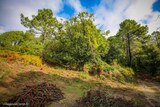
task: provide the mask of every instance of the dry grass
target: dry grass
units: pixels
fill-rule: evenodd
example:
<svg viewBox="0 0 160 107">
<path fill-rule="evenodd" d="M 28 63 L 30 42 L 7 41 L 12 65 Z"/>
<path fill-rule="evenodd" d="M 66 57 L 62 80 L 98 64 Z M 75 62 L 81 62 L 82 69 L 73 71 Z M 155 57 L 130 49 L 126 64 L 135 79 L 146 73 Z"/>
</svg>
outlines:
<svg viewBox="0 0 160 107">
<path fill-rule="evenodd" d="M 7 57 L 1 56 L 0 54 L 0 72 L 4 72 L 6 73 L 0 85 L 0 102 L 3 102 L 18 92 L 27 84 L 35 84 L 43 82 L 53 83 L 57 85 L 64 92 L 66 99 L 63 100 L 57 103 L 52 103 L 51 106 L 59 106 L 64 107 L 62 106 L 68 105 L 68 106 L 74 103 L 79 97 L 83 96 L 85 92 L 96 87 L 103 87 L 109 91 L 112 95 L 117 95 L 127 97 L 125 98 L 130 99 L 134 98 L 134 102 L 138 104 L 138 103 L 149 104 L 147 100 L 146 101 L 146 97 L 151 97 L 149 96 L 144 96 L 146 95 L 142 93 L 147 90 L 137 83 L 122 83 L 112 79 L 99 77 L 95 76 L 89 76 L 87 72 L 80 72 L 71 70 L 67 70 L 62 68 L 51 67 L 48 65 L 44 64 L 40 66 L 37 66 L 33 64 L 24 64 L 22 60 L 20 60 L 8 61 Z M 159 98 L 159 93 L 155 93 L 158 97 L 155 98 Z M 157 90 L 154 91 L 158 92 Z M 152 91 L 154 90 L 153 88 Z"/>
</svg>

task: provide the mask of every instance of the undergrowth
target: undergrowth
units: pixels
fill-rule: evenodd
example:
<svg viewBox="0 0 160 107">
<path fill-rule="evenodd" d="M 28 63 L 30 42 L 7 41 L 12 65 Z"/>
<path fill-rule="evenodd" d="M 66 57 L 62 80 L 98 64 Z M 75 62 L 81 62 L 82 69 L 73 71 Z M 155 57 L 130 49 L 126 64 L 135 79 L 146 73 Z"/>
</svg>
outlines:
<svg viewBox="0 0 160 107">
<path fill-rule="evenodd" d="M 0 66 L 0 85 L 2 85 L 10 75 L 11 72 L 8 70 L 4 68 L 1 68 Z"/>
<path fill-rule="evenodd" d="M 27 65 L 30 64 L 38 66 L 42 66 L 43 64 L 42 65 L 42 60 L 39 56 L 31 55 L 24 55 L 17 52 L 6 50 L 0 50 L 0 57 L 6 59 L 7 62 L 18 61 L 22 61 L 23 63 Z"/>
<path fill-rule="evenodd" d="M 102 61 L 101 61 L 99 65 L 97 66 L 95 66 L 91 64 L 86 64 L 84 70 L 85 68 L 85 72 L 80 72 L 78 76 L 81 78 L 86 79 L 90 78 L 89 77 L 88 71 L 89 72 L 91 70 L 93 74 L 98 74 L 100 79 L 103 80 L 105 80 L 105 78 L 110 78 L 110 79 L 122 82 L 133 82 L 135 80 L 134 77 L 135 73 L 134 72 L 131 68 L 125 67 L 122 66 L 116 63 L 116 61 L 112 62 L 114 63 L 110 65 Z M 23 62 L 24 65 L 30 65 L 28 64 L 39 66 L 41 67 L 43 65 L 42 58 L 41 60 L 40 56 L 30 55 L 25 55 L 12 51 L 4 50 L 0 50 L 0 57 L 6 59 L 7 62 L 19 61 Z"/>
</svg>

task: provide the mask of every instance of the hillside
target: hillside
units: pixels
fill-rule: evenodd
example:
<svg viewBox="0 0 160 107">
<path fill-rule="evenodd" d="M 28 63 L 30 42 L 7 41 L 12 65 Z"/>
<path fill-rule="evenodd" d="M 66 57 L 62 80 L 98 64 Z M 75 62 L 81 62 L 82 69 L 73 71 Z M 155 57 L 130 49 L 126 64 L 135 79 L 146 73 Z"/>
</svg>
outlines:
<svg viewBox="0 0 160 107">
<path fill-rule="evenodd" d="M 108 77 L 91 76 L 86 72 L 80 72 L 72 70 L 69 70 L 55 66 L 51 66 L 45 63 L 36 65 L 37 63 L 33 64 L 35 63 L 30 64 L 23 61 L 25 60 L 18 60 L 17 56 L 18 57 L 22 57 L 18 52 L 16 57 L 10 57 L 6 56 L 3 54 L 0 55 L 0 75 L 1 73 L 0 82 L 0 101 L 2 104 L 14 96 L 18 93 L 27 85 L 32 85 L 41 83 L 45 82 L 49 83 L 54 84 L 61 89 L 64 94 L 64 99 L 57 102 L 50 102 L 47 107 L 69 107 L 73 106 L 76 102 L 76 100 L 79 100 L 82 96 L 86 95 L 87 91 L 91 90 L 92 89 L 103 89 L 109 93 L 114 97 L 120 97 L 124 99 L 124 101 L 126 100 L 132 100 L 135 106 L 140 106 L 151 107 L 160 106 L 160 84 L 152 81 L 147 81 L 138 79 L 137 81 L 131 82 L 121 82 Z"/>
<path fill-rule="evenodd" d="M 41 8 L 30 17 L 25 12 L 20 14 L 19 13 L 20 23 L 27 29 L 25 31 L 21 29 L 13 30 L 7 30 L 0 34 L 0 106 L 11 106 L 22 107 L 26 106 L 33 107 L 109 107 L 159 107 L 160 105 L 160 46 L 160 32 L 158 28 L 151 31 L 150 33 L 151 28 L 145 24 L 147 20 L 137 20 L 130 18 L 124 18 L 117 23 L 118 27 L 114 29 L 116 31 L 114 35 L 110 35 L 110 27 L 104 20 L 104 26 L 107 26 L 106 30 L 100 27 L 95 13 L 91 13 L 87 11 L 80 11 L 66 19 L 59 17 L 49 8 Z M 115 22 L 110 22 L 112 26 Z"/>
</svg>

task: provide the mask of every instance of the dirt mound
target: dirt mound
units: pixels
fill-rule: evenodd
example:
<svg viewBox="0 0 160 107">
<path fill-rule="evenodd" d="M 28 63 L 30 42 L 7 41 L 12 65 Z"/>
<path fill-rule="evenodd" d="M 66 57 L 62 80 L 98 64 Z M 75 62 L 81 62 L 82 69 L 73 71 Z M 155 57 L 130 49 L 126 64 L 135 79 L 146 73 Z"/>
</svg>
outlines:
<svg viewBox="0 0 160 107">
<path fill-rule="evenodd" d="M 114 97 L 110 95 L 103 90 L 91 90 L 89 91 L 88 91 L 86 96 L 83 97 L 79 100 L 77 102 L 74 106 L 75 107 L 127 107 L 125 106 L 130 107 L 134 107 L 134 103 L 131 101 L 129 101 L 121 97 Z"/>
<path fill-rule="evenodd" d="M 41 84 L 29 86 L 27 86 L 22 90 L 23 91 L 17 94 L 19 95 L 17 95 L 8 101 L 8 103 L 19 104 L 25 103 L 26 104 L 30 106 L 28 107 L 45 107 L 48 103 L 52 101 L 53 102 L 59 101 L 60 100 L 64 98 L 62 91 L 58 88 L 57 89 L 56 85 L 45 83 L 41 83 Z"/>
</svg>

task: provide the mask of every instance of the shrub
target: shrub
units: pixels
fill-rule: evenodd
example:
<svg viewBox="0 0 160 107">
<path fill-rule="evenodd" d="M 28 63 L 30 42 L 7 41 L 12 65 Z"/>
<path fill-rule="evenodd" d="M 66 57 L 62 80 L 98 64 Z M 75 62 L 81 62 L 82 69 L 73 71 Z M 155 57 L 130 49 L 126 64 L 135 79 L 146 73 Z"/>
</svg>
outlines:
<svg viewBox="0 0 160 107">
<path fill-rule="evenodd" d="M 25 54 L 35 55 L 39 55 L 39 57 L 42 53 L 43 48 L 44 48 L 42 43 L 36 40 L 34 42 L 33 40 L 31 41 L 27 40 L 27 41 L 22 42 L 19 46 L 18 52 Z"/>
<path fill-rule="evenodd" d="M 1 66 L 0 69 L 0 85 L 3 84 L 10 74 L 10 71 L 2 68 Z"/>
<path fill-rule="evenodd" d="M 101 60 L 99 60 L 96 64 L 94 63 L 90 63 L 86 65 L 86 69 L 88 70 L 89 74 L 94 76 L 97 75 L 98 75 L 100 79 L 104 80 L 104 79 L 109 77 L 111 79 L 122 82 L 133 82 L 135 80 L 135 76 L 134 76 L 135 74 L 132 68 L 126 67 L 124 67 L 116 63 L 118 62 L 114 61 L 112 65 L 110 65 L 105 62 Z"/>
<path fill-rule="evenodd" d="M 90 63 L 89 68 L 89 73 L 93 75 L 99 75 L 99 76 L 105 72 L 109 72 L 114 70 L 112 67 L 105 62 L 101 60 L 97 60 L 99 61 L 96 63 Z"/>
<path fill-rule="evenodd" d="M 17 52 L 15 52 L 7 50 L 1 50 L 0 53 L 0 57 L 5 58 L 9 61 L 12 61 L 21 59 L 20 53 L 19 55 Z"/>
<path fill-rule="evenodd" d="M 17 52 L 6 50 L 1 50 L 0 53 L 0 57 L 7 59 L 7 61 L 21 61 L 25 63 L 26 64 L 30 64 L 38 66 L 42 66 L 42 60 L 39 56 L 31 55 L 22 55 Z"/>
<path fill-rule="evenodd" d="M 107 78 L 103 75 L 100 75 L 99 78 L 101 80 L 105 80 Z"/>
<path fill-rule="evenodd" d="M 87 72 L 80 72 L 79 75 L 80 78 L 87 79 L 89 78 L 89 76 Z"/>
<path fill-rule="evenodd" d="M 29 55 L 22 55 L 22 59 L 25 64 L 30 64 L 38 66 L 42 66 L 42 60 L 39 56 Z"/>
<path fill-rule="evenodd" d="M 132 68 L 126 67 L 124 67 L 116 63 L 118 62 L 114 61 L 112 65 L 113 69 L 114 67 L 114 73 L 113 71 L 115 78 L 116 76 L 115 80 L 116 79 L 123 82 L 124 81 L 130 82 L 134 81 L 135 75 L 135 74 Z"/>
<path fill-rule="evenodd" d="M 40 41 L 40 38 L 39 37 L 35 37 L 35 35 L 33 33 L 29 32 L 24 33 L 21 31 L 9 31 L 11 32 L 6 32 L 0 35 L 0 49 L 3 50 L 7 50 L 19 52 L 25 54 L 40 55 L 41 55 L 43 49 L 44 43 L 43 45 Z"/>
</svg>

